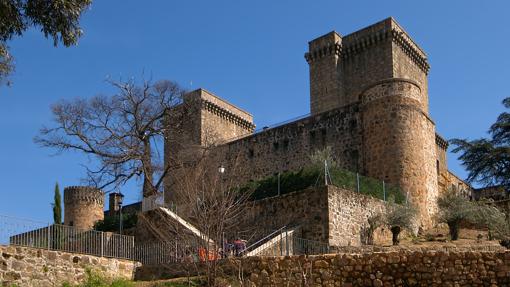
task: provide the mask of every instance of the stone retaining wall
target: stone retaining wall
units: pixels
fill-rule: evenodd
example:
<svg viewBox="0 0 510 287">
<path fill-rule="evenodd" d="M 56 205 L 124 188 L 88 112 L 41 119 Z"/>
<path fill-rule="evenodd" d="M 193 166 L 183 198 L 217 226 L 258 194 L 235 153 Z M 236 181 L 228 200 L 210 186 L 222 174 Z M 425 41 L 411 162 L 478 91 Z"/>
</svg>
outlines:
<svg viewBox="0 0 510 287">
<path fill-rule="evenodd" d="M 494 252 L 477 252 L 471 251 L 457 252 L 430 251 L 407 251 L 380 253 L 350 254 L 325 255 L 321 256 L 269 257 L 253 257 L 245 259 L 242 263 L 244 274 L 249 286 L 510 286 L 510 251 Z M 232 272 L 237 272 L 233 266 Z"/>
<path fill-rule="evenodd" d="M 256 240 L 284 226 L 301 226 L 297 237 L 329 244 L 333 246 L 359 246 L 367 242 L 365 232 L 368 226 L 368 218 L 376 213 L 383 214 L 385 209 L 385 204 L 382 200 L 369 196 L 330 185 L 328 186 L 316 187 L 252 202 L 238 220 L 238 225 L 241 230 L 249 230 L 250 226 L 253 230 L 263 231 L 251 236 Z M 378 244 L 391 244 L 391 233 L 383 228 L 378 228 L 374 233 L 374 242 Z"/>
<path fill-rule="evenodd" d="M 59 286 L 66 281 L 74 285 L 85 279 L 87 269 L 98 273 L 107 278 L 115 278 L 132 279 L 136 267 L 136 263 L 132 261 L 112 258 L 99 257 L 87 255 L 53 251 L 24 247 L 0 246 L 0 286 L 35 286 L 40 287 Z"/>
</svg>

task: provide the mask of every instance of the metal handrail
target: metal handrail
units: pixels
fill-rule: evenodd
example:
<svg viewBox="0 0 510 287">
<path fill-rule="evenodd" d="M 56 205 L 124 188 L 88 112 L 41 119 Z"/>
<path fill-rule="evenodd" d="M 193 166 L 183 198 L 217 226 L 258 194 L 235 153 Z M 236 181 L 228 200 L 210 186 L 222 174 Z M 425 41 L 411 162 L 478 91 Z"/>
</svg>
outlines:
<svg viewBox="0 0 510 287">
<path fill-rule="evenodd" d="M 272 232 L 261 239 L 252 244 L 241 251 L 241 255 L 242 254 L 248 251 L 252 248 L 255 248 L 259 246 L 258 244 L 268 240 L 272 238 L 277 234 L 282 233 L 287 227 L 288 226 L 284 226 Z"/>
</svg>

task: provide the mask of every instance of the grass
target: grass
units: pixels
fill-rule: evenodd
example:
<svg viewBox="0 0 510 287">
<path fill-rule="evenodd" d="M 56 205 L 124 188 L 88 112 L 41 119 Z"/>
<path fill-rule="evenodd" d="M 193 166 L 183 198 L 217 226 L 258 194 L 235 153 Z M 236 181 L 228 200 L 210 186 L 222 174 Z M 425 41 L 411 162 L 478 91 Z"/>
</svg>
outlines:
<svg viewBox="0 0 510 287">
<path fill-rule="evenodd" d="M 68 283 L 64 283 L 61 287 L 136 287 L 135 283 L 131 281 L 123 279 L 118 279 L 110 280 L 105 278 L 100 275 L 95 273 L 90 270 L 86 270 L 86 280 L 82 283 L 77 285 L 73 285 Z"/>
<path fill-rule="evenodd" d="M 285 172 L 280 174 L 280 194 L 284 194 L 305 189 L 311 187 L 324 185 L 324 173 L 322 169 L 317 167 L 309 167 L 296 171 Z M 359 192 L 382 200 L 387 200 L 391 198 L 397 203 L 401 203 L 405 202 L 405 197 L 399 188 L 391 185 L 385 184 L 383 189 L 383 182 L 373 178 L 363 176 L 359 176 Z M 260 199 L 278 195 L 278 175 L 274 175 L 258 181 L 251 182 L 240 188 L 240 192 L 252 192 L 251 199 Z M 331 176 L 331 183 L 338 187 L 354 191 L 358 190 L 357 186 L 358 178 L 356 173 L 343 169 L 331 167 L 329 172 Z"/>
</svg>

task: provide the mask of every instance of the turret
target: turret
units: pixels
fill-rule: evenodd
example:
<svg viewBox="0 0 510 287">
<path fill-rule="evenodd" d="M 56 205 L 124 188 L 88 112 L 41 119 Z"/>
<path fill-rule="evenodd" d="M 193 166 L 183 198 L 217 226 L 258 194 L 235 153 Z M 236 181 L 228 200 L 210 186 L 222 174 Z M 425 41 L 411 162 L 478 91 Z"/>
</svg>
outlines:
<svg viewBox="0 0 510 287">
<path fill-rule="evenodd" d="M 77 228 L 87 230 L 92 229 L 96 221 L 104 219 L 104 193 L 99 189 L 93 187 L 83 186 L 71 186 L 64 189 L 64 224 L 70 226 L 74 226 Z"/>
</svg>

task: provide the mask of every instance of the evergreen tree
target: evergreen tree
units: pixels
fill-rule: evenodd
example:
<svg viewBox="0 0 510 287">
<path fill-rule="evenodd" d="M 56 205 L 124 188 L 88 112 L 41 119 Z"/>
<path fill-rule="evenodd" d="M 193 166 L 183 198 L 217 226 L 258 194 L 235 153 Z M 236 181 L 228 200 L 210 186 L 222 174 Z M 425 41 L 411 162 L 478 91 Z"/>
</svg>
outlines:
<svg viewBox="0 0 510 287">
<path fill-rule="evenodd" d="M 83 32 L 79 25 L 80 16 L 91 5 L 91 0 L 69 0 L 51 1 L 29 0 L 2 0 L 0 3 L 0 83 L 11 73 L 14 68 L 13 58 L 9 52 L 8 41 L 16 37 L 23 35 L 23 33 L 32 28 L 38 29 L 43 33 L 45 37 L 52 39 L 55 46 L 60 43 L 67 47 L 76 44 Z"/>
<path fill-rule="evenodd" d="M 455 146 L 453 153 L 460 153 L 459 159 L 469 173 L 467 181 L 479 183 L 485 186 L 498 185 L 503 186 L 508 191 L 510 191 L 510 112 L 502 112 L 499 116 L 494 124 L 490 127 L 489 132 L 490 137 L 472 140 L 460 139 L 452 139 L 450 142 Z M 503 104 L 505 108 L 510 109 L 510 97 L 503 100 Z"/>
<path fill-rule="evenodd" d="M 61 194 L 60 192 L 58 183 L 55 184 L 54 195 L 54 203 L 52 204 L 53 208 L 53 215 L 54 223 L 57 224 L 62 224 L 62 213 L 61 198 Z"/>
</svg>

